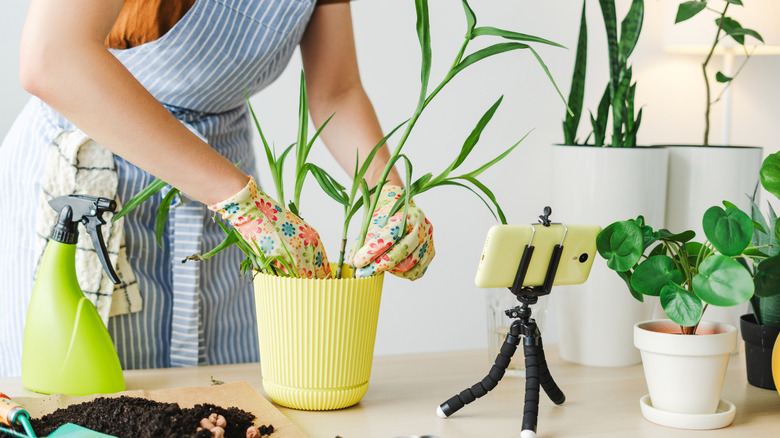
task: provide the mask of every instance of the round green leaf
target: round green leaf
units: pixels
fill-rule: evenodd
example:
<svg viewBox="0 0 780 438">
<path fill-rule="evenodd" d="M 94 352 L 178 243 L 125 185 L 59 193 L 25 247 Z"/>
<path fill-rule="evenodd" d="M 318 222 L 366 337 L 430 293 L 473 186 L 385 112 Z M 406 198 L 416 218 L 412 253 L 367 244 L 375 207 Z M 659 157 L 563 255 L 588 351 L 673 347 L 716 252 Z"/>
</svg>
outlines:
<svg viewBox="0 0 780 438">
<path fill-rule="evenodd" d="M 706 211 L 703 217 L 702 223 L 705 234 L 707 238 L 718 251 L 727 256 L 735 256 L 739 254 L 750 244 L 753 233 L 753 222 L 747 214 L 736 208 L 728 208 L 724 209 L 718 206 L 713 206 Z"/>
<path fill-rule="evenodd" d="M 661 304 L 666 314 L 671 320 L 680 325 L 686 327 L 696 326 L 701 319 L 703 311 L 703 305 L 700 298 L 676 284 L 670 282 L 662 288 L 660 296 Z"/>
<path fill-rule="evenodd" d="M 780 198 L 780 152 L 777 152 L 766 157 L 763 162 L 759 173 L 761 184 L 767 191 L 775 196 L 775 197 Z"/>
<path fill-rule="evenodd" d="M 657 255 L 651 257 L 640 263 L 634 271 L 631 277 L 631 285 L 639 292 L 645 295 L 656 296 L 660 296 L 662 288 L 669 282 L 680 284 L 682 280 L 682 273 L 678 271 L 672 258 L 664 255 Z"/>
<path fill-rule="evenodd" d="M 709 304 L 722 307 L 738 305 L 750 299 L 754 292 L 753 280 L 748 270 L 735 260 L 722 255 L 713 255 L 704 260 L 700 265 L 698 274 L 693 277 L 693 287 L 696 295 Z"/>
<path fill-rule="evenodd" d="M 607 260 L 607 266 L 611 269 L 620 272 L 626 271 L 632 268 L 639 260 L 644 250 L 643 241 L 643 235 L 639 226 L 635 223 L 631 221 L 620 221 L 609 225 L 600 232 L 596 239 L 597 249 L 600 255 Z"/>
<path fill-rule="evenodd" d="M 764 260 L 758 265 L 756 273 L 754 277 L 755 295 L 759 297 L 770 297 L 780 294 L 780 256 L 775 256 Z"/>
</svg>

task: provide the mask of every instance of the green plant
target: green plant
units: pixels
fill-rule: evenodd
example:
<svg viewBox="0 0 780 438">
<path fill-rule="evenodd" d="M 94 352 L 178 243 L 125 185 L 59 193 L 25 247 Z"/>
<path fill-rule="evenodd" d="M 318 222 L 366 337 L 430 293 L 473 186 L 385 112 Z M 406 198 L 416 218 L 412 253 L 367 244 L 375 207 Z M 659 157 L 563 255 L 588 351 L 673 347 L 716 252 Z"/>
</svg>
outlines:
<svg viewBox="0 0 780 438">
<path fill-rule="evenodd" d="M 744 6 L 742 0 L 720 0 L 723 5 L 722 10 L 711 8 L 710 4 L 715 2 L 711 0 L 693 0 L 683 2 L 679 5 L 675 19 L 675 24 L 688 20 L 705 10 L 712 12 L 717 16 L 714 21 L 716 28 L 714 40 L 702 64 L 702 73 L 706 90 L 705 123 L 703 142 L 704 147 L 709 145 L 710 120 L 711 107 L 720 100 L 723 92 L 713 101 L 712 96 L 712 90 L 708 68 L 716 49 L 725 39 L 729 38 L 738 44 L 742 48 L 745 58 L 734 74 L 730 77 L 719 71 L 715 74 L 715 80 L 720 83 L 725 84 L 723 90 L 730 86 L 733 81 L 742 70 L 752 53 L 746 45 L 746 36 L 750 36 L 763 43 L 763 39 L 759 33 L 754 30 L 743 27 L 739 22 L 728 16 L 730 6 Z"/>
<path fill-rule="evenodd" d="M 764 217 L 755 201 L 756 193 L 751 197 L 751 217 L 755 224 L 755 229 L 752 242 L 753 246 L 764 248 L 763 251 L 769 258 L 762 262 L 762 274 L 758 275 L 757 266 L 752 266 L 756 290 L 754 296 L 749 299 L 757 324 L 780 327 L 780 275 L 780 257 L 775 257 L 780 254 L 780 245 L 778 245 L 778 235 L 780 229 L 777 225 L 777 216 L 771 204 L 767 203 L 768 207 L 768 218 Z"/>
<path fill-rule="evenodd" d="M 468 67 L 484 59 L 497 54 L 517 50 L 527 50 L 531 52 L 548 77 L 565 104 L 565 99 L 558 88 L 547 67 L 537 52 L 529 43 L 537 43 L 561 47 L 561 45 L 545 39 L 530 35 L 488 26 L 477 27 L 477 18 L 466 0 L 462 0 L 466 21 L 466 33 L 462 44 L 450 68 L 441 81 L 432 91 L 428 93 L 432 62 L 431 35 L 427 0 L 415 0 L 417 19 L 416 27 L 421 50 L 421 85 L 418 103 L 385 168 L 377 183 L 378 188 L 383 186 L 390 171 L 397 161 L 403 159 L 406 165 L 406 196 L 397 202 L 390 214 L 394 214 L 403 206 L 408 204 L 410 198 L 438 186 L 453 185 L 467 188 L 482 198 L 483 202 L 490 208 L 490 204 L 476 192 L 481 191 L 495 207 L 500 220 L 505 223 L 505 218 L 491 190 L 476 178 L 485 170 L 502 159 L 516 147 L 522 139 L 498 156 L 475 170 L 458 176 L 450 176 L 451 172 L 457 169 L 473 150 L 482 132 L 489 122 L 500 104 L 502 97 L 485 113 L 464 143 L 458 156 L 442 173 L 435 177 L 430 173 L 426 173 L 411 183 L 412 165 L 408 157 L 400 152 L 423 111 L 441 90 L 459 73 Z M 466 55 L 468 44 L 480 37 L 499 37 L 509 41 L 493 44 Z M 358 244 L 364 243 L 371 215 L 365 214 Z M 372 212 L 376 208 L 377 198 L 374 196 L 367 211 Z"/>
<path fill-rule="evenodd" d="M 695 234 L 691 229 L 677 235 L 665 229 L 655 231 L 645 223 L 642 215 L 635 220 L 619 221 L 607 226 L 597 237 L 598 253 L 607 260 L 607 266 L 618 273 L 628 286 L 630 292 L 638 301 L 643 301 L 643 295 L 658 296 L 668 318 L 680 325 L 682 334 L 694 334 L 707 306 L 733 306 L 745 302 L 753 296 L 757 285 L 762 283 L 767 262 L 773 260 L 761 251 L 762 247 L 750 246 L 755 225 L 748 215 L 732 204 L 724 201 L 725 209 L 718 206 L 711 207 L 703 214 L 702 225 L 708 240 L 702 243 L 693 241 Z M 749 266 L 756 266 L 755 280 Z M 766 289 L 762 284 L 761 291 Z"/>
<path fill-rule="evenodd" d="M 641 122 L 642 108 L 635 114 L 636 81 L 632 83 L 632 68 L 627 61 L 636 46 L 640 35 L 644 16 L 644 0 L 632 0 L 630 8 L 621 23 L 621 29 L 618 33 L 615 0 L 599 0 L 606 31 L 610 78 L 597 109 L 596 117 L 591 113 L 590 117 L 592 132 L 580 143 L 576 135 L 583 107 L 587 58 L 587 40 L 586 2 L 583 0 L 578 41 L 571 87 L 568 100 L 571 111 L 567 114 L 563 123 L 564 143 L 572 145 L 587 144 L 592 135 L 594 146 L 635 147 L 637 133 Z M 612 126 L 610 143 L 606 143 L 610 109 Z"/>
<path fill-rule="evenodd" d="M 320 167 L 308 161 L 308 155 L 315 140 L 324 126 L 309 140 L 307 131 L 309 122 L 304 78 L 301 74 L 297 140 L 278 154 L 268 143 L 251 106 L 249 108 L 261 138 L 279 202 L 284 205 L 283 169 L 288 157 L 294 152 L 295 162 L 294 174 L 295 188 L 293 198 L 288 207 L 294 213 L 301 215 L 300 195 L 306 176 L 311 173 L 326 194 L 345 208 L 337 276 L 344 261 L 348 227 L 356 213 L 362 209 L 364 217 L 358 240 L 359 246 L 365 241 L 368 227 L 378 198 L 370 196 L 376 189 L 383 186 L 391 169 L 400 160 L 405 163 L 406 195 L 396 202 L 390 215 L 406 209 L 412 197 L 441 186 L 456 186 L 468 189 L 480 198 L 497 220 L 506 223 L 506 218 L 495 196 L 489 188 L 478 179 L 483 172 L 500 161 L 519 145 L 525 136 L 501 153 L 470 172 L 452 175 L 461 166 L 474 150 L 480 138 L 502 101 L 502 96 L 484 113 L 464 142 L 459 152 L 448 167 L 436 176 L 429 172 L 412 181 L 413 166 L 411 160 L 401 151 L 421 114 L 437 94 L 460 72 L 483 59 L 502 53 L 522 49 L 530 51 L 543 69 L 565 104 L 564 99 L 542 59 L 530 43 L 536 43 L 560 47 L 557 43 L 534 36 L 486 26 L 477 27 L 475 15 L 466 0 L 462 0 L 467 25 L 465 39 L 449 70 L 439 84 L 429 94 L 428 90 L 432 61 L 431 39 L 427 0 L 416 0 L 417 32 L 422 53 L 420 97 L 411 118 L 397 126 L 364 157 L 357 156 L 349 190 Z M 203 260 L 234 244 L 239 246 L 248 257 L 242 265 L 242 272 L 257 270 L 279 275 L 273 268 L 273 260 L 264 259 L 262 251 L 245 241 L 236 231 L 221 224 L 228 235 L 219 246 L 204 254 L 191 257 L 191 259 Z M 405 128 L 380 178 L 374 186 L 370 187 L 364 176 L 377 151 L 402 127 Z M 477 37 L 501 37 L 507 41 L 493 44 L 466 55 L 467 45 Z M 164 187 L 165 183 L 158 180 L 126 204 L 133 207 Z M 159 210 L 158 222 L 164 226 L 169 204 Z M 125 207 L 116 217 L 123 215 L 132 208 Z"/>
</svg>

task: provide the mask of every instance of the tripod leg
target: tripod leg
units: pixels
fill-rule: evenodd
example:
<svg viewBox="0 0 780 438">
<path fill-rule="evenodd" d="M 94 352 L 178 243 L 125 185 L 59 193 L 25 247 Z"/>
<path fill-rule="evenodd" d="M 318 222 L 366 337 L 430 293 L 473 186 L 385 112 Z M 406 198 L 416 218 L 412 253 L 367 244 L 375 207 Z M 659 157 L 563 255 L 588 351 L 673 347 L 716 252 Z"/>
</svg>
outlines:
<svg viewBox="0 0 780 438">
<path fill-rule="evenodd" d="M 442 418 L 447 418 L 467 404 L 484 395 L 495 387 L 504 375 L 513 355 L 516 351 L 518 345 L 520 341 L 518 336 L 513 334 L 517 329 L 513 323 L 511 330 L 507 335 L 499 353 L 496 358 L 494 364 L 491 368 L 488 375 L 479 382 L 455 395 L 439 406 L 437 408 L 437 415 Z"/>
<path fill-rule="evenodd" d="M 542 343 L 541 337 L 539 337 L 538 342 L 538 348 L 537 346 L 539 364 L 540 380 L 541 385 L 550 399 L 557 405 L 562 405 L 565 401 L 565 396 L 553 379 L 551 374 L 547 365 Z"/>
<path fill-rule="evenodd" d="M 526 383 L 521 438 L 532 438 L 536 436 L 536 432 L 538 416 L 540 385 L 555 404 L 562 404 L 565 400 L 565 396 L 554 381 L 547 366 L 541 341 L 541 337 L 537 331 L 535 337 L 526 337 L 523 345 L 526 368 Z"/>
</svg>

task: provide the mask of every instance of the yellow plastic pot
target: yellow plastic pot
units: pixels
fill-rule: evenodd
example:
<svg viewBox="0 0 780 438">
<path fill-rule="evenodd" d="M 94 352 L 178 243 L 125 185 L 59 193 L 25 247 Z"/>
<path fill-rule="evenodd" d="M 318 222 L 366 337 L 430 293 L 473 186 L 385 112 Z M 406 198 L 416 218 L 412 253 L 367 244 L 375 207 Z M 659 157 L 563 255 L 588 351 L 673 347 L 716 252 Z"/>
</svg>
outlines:
<svg viewBox="0 0 780 438">
<path fill-rule="evenodd" d="M 384 274 L 354 280 L 346 267 L 340 279 L 309 279 L 287 278 L 258 274 L 254 280 L 263 384 L 264 390 L 272 401 L 286 407 L 305 410 L 332 410 L 355 405 L 367 392 L 370 376 Z"/>
</svg>

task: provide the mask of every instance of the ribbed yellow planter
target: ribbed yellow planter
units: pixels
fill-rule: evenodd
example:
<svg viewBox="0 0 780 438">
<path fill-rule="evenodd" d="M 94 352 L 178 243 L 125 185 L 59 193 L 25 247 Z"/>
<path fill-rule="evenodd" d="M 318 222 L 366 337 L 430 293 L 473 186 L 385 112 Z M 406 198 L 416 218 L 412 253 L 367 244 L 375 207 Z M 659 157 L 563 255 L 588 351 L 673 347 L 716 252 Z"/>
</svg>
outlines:
<svg viewBox="0 0 780 438">
<path fill-rule="evenodd" d="M 361 279 L 346 278 L 336 279 L 307 279 L 285 278 L 261 274 L 254 279 L 263 383 L 264 390 L 272 401 L 286 407 L 305 410 L 330 410 L 344 408 L 356 404 L 368 390 L 383 281 L 383 274 Z M 343 272 L 342 277 L 351 277 L 351 272 Z"/>
</svg>

